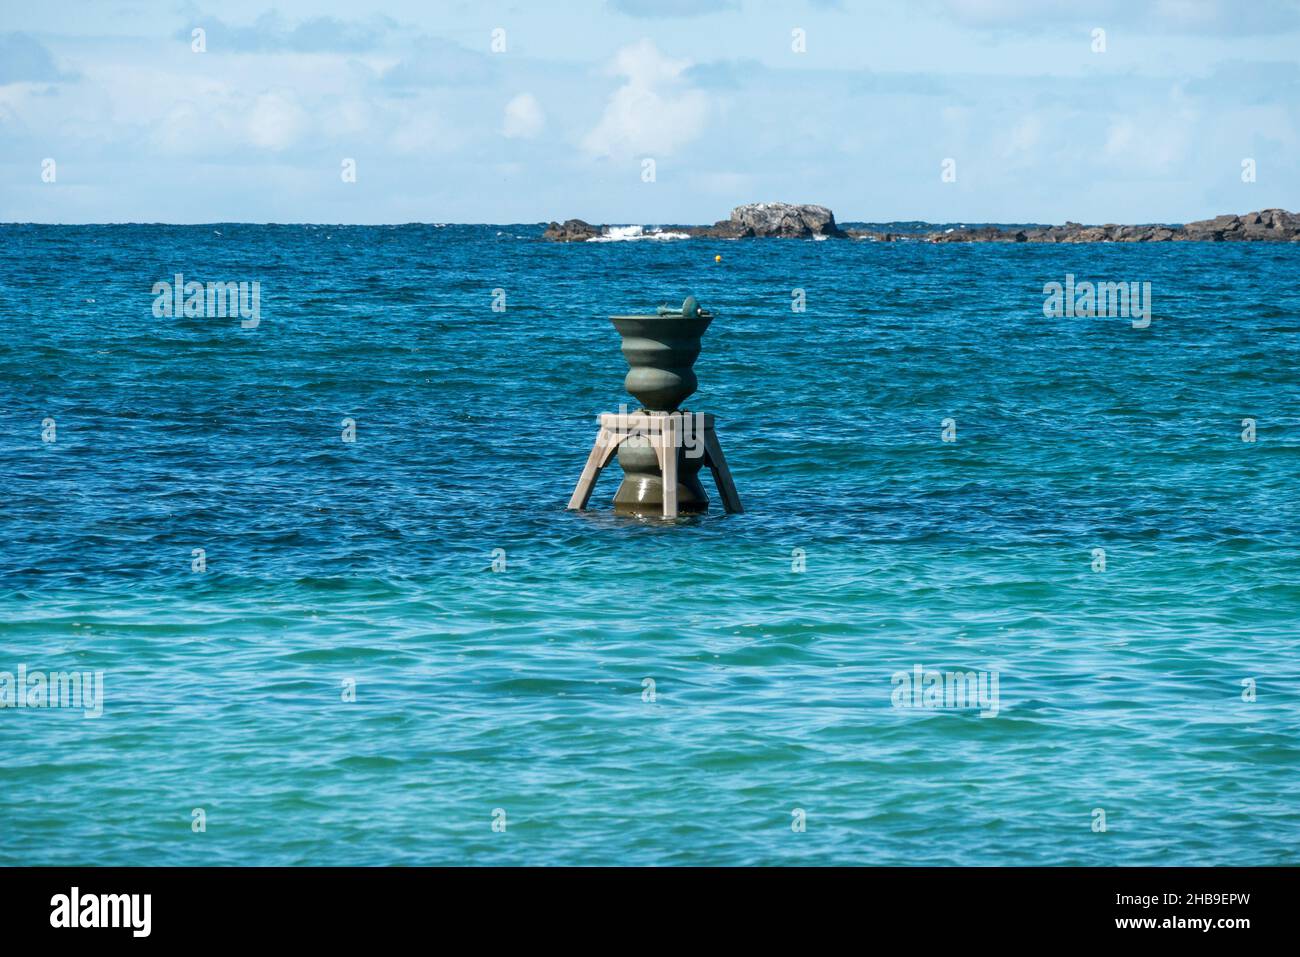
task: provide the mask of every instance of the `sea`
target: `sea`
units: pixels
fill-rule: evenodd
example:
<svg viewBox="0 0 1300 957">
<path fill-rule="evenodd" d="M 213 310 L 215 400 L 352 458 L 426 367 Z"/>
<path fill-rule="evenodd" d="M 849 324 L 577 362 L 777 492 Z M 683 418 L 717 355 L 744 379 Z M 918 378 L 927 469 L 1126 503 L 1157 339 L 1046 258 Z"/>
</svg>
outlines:
<svg viewBox="0 0 1300 957">
<path fill-rule="evenodd" d="M 1300 244 L 931 244 L 920 242 L 671 239 L 548 244 L 539 225 L 218 225 L 0 226 L 0 290 L 10 335 L 0 341 L 0 857 L 2 865 L 1274 865 L 1300 863 L 1300 291 Z M 726 515 L 705 472 L 710 514 L 671 521 L 613 515 L 616 463 L 601 478 L 587 512 L 565 509 L 604 413 L 634 406 L 611 316 L 678 304 L 690 293 L 712 312 L 688 409 L 713 413 L 745 513 Z M 1046 288 L 1065 283 L 1150 283 L 1148 317 L 1052 313 Z M 174 308 L 176 283 L 246 283 L 245 311 Z"/>
</svg>

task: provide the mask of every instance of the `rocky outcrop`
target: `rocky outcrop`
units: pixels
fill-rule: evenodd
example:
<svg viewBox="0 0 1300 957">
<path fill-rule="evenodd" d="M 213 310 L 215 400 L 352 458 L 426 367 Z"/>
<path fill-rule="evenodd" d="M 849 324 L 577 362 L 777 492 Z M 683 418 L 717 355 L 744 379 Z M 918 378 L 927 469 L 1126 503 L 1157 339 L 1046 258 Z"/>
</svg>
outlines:
<svg viewBox="0 0 1300 957">
<path fill-rule="evenodd" d="M 715 227 L 723 227 L 725 223 L 739 228 L 741 236 L 795 238 L 810 238 L 819 236 L 841 237 L 845 234 L 837 227 L 833 212 L 824 206 L 807 204 L 797 205 L 782 203 L 752 203 L 734 208 L 729 220 L 718 223 Z"/>
<path fill-rule="evenodd" d="M 1137 225 L 1085 225 L 1073 222 L 1052 226 L 1007 227 L 992 225 L 911 232 L 840 229 L 831 210 L 823 206 L 776 203 L 755 203 L 736 207 L 729 218 L 708 226 L 664 226 L 662 232 L 701 238 L 728 239 L 777 237 L 782 238 L 846 237 L 873 241 L 974 242 L 1093 243 L 1097 242 L 1236 241 L 1300 242 L 1300 215 L 1281 209 L 1270 209 L 1239 215 L 1230 214 L 1180 225 L 1153 224 Z M 545 239 L 564 242 L 585 241 L 608 234 L 610 227 L 599 227 L 573 218 L 562 224 L 550 222 L 543 235 Z"/>
<path fill-rule="evenodd" d="M 1281 209 L 1274 208 L 1239 216 L 1230 214 L 1187 224 L 1182 228 L 1185 234 L 1184 239 L 1206 241 L 1300 241 L 1300 216 Z"/>
<path fill-rule="evenodd" d="M 985 226 L 933 231 L 906 236 L 892 235 L 893 239 L 907 238 L 929 242 L 1009 242 L 1061 243 L 1202 241 L 1249 241 L 1300 242 L 1300 216 L 1280 209 L 1270 209 L 1243 215 L 1226 215 L 1182 225 L 1149 224 L 1143 225 L 1123 225 L 1111 224 L 1087 226 L 1071 221 L 1063 225 L 1020 228 Z M 865 230 L 848 230 L 851 237 L 863 239 L 884 240 L 887 235 Z"/>
<path fill-rule="evenodd" d="M 820 236 L 842 238 L 847 236 L 836 224 L 833 212 L 826 207 L 812 204 L 754 203 L 736 207 L 728 220 L 721 220 L 710 226 L 662 226 L 660 232 L 682 233 L 699 238 L 737 239 L 755 237 L 812 238 Z M 563 242 L 584 241 L 607 234 L 612 227 L 592 225 L 577 218 L 560 223 L 550 222 L 542 235 L 544 239 Z"/>
<path fill-rule="evenodd" d="M 579 219 L 570 219 L 561 224 L 551 221 L 543 233 L 543 239 L 562 242 L 572 242 L 585 241 L 601 234 L 603 229 Z"/>
</svg>

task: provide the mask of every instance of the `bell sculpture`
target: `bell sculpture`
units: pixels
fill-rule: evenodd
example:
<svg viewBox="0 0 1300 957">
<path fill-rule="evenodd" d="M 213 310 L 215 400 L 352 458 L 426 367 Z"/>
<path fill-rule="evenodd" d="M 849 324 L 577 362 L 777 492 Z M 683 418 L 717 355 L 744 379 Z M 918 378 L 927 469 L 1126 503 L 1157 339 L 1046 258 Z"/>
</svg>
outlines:
<svg viewBox="0 0 1300 957">
<path fill-rule="evenodd" d="M 708 465 L 727 513 L 741 513 L 743 509 L 715 432 L 713 414 L 681 410 L 681 403 L 696 391 L 698 383 L 692 367 L 701 350 L 701 338 L 714 316 L 700 307 L 694 296 L 688 296 L 679 310 L 661 306 L 655 314 L 614 316 L 610 319 L 622 338 L 622 352 L 629 365 L 624 387 L 643 405 L 638 412 L 605 413 L 599 417 L 600 429 L 568 508 L 585 510 L 600 473 L 616 453 L 625 476 L 613 499 L 615 512 L 632 515 L 661 515 L 665 518 L 708 512 L 708 498 L 698 476 L 702 467 Z"/>
</svg>

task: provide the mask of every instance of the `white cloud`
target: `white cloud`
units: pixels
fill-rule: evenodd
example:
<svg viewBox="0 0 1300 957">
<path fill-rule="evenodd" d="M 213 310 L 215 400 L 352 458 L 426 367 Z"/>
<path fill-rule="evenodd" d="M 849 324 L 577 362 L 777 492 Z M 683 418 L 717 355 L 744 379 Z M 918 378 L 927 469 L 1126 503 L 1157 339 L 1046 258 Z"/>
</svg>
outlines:
<svg viewBox="0 0 1300 957">
<path fill-rule="evenodd" d="M 1043 121 L 1038 115 L 1032 114 L 1020 119 L 1013 128 L 1006 140 L 1003 156 L 1011 156 L 1018 153 L 1027 153 L 1036 149 L 1041 143 L 1043 132 Z"/>
<path fill-rule="evenodd" d="M 509 138 L 531 138 L 537 136 L 545 126 L 545 116 L 537 99 L 530 93 L 523 93 L 511 99 L 504 109 L 503 135 Z"/>
<path fill-rule="evenodd" d="M 1106 131 L 1102 155 L 1109 164 L 1133 173 L 1170 174 L 1186 161 L 1190 154 L 1195 140 L 1196 114 L 1188 109 L 1175 112 L 1124 117 L 1112 120 Z"/>
<path fill-rule="evenodd" d="M 477 130 L 466 118 L 465 105 L 458 96 L 427 91 L 414 98 L 405 98 L 376 104 L 375 126 L 388 129 L 388 146 L 399 155 L 420 156 L 435 154 L 446 158 L 464 152 L 471 143 L 486 144 L 492 132 L 489 126 Z M 485 104 L 482 115 L 487 115 Z"/>
<path fill-rule="evenodd" d="M 164 154 L 216 158 L 247 150 L 283 153 L 302 143 L 309 131 L 319 131 L 326 109 L 336 112 L 346 100 L 319 94 L 306 98 L 290 88 L 266 88 L 258 79 L 244 75 L 228 77 L 204 70 L 208 62 L 189 53 L 197 68 L 183 69 L 190 64 L 182 59 L 178 66 L 167 60 L 157 64 L 120 63 L 101 64 L 88 68 L 76 98 L 67 97 L 65 110 L 80 118 L 83 138 L 98 133 L 99 139 L 121 150 L 125 131 Z M 307 74 L 319 83 L 328 71 Z M 289 72 L 285 63 L 278 64 L 283 74 Z"/>
<path fill-rule="evenodd" d="M 278 93 L 263 93 L 256 98 L 249 113 L 247 124 L 248 139 L 253 145 L 277 151 L 282 150 L 294 144 L 301 134 L 307 119 L 306 115 L 291 96 Z"/>
<path fill-rule="evenodd" d="M 730 171 L 712 171 L 692 175 L 689 180 L 703 192 L 731 197 L 748 197 L 758 188 L 759 177 L 753 174 Z"/>
<path fill-rule="evenodd" d="M 706 15 L 738 9 L 735 0 L 609 0 L 609 7 L 628 16 L 642 18 L 681 17 L 690 17 Z"/>
<path fill-rule="evenodd" d="M 1300 12 L 1293 3 L 1242 3 L 1238 0 L 1156 0 L 1146 3 L 1135 3 L 1130 0 L 1091 0 L 1086 4 L 1073 0 L 931 0 L 957 23 L 979 29 L 1009 30 L 1028 33 L 1059 29 L 1064 24 L 1103 26 L 1138 26 L 1144 30 L 1164 34 L 1201 34 L 1218 37 L 1225 35 L 1247 36 L 1300 30 Z"/>
<path fill-rule="evenodd" d="M 709 112 L 709 100 L 701 91 L 691 88 L 681 77 L 689 62 L 667 59 L 648 38 L 619 50 L 612 63 L 610 71 L 627 79 L 612 95 L 597 126 L 583 138 L 582 147 L 593 156 L 668 155 L 693 140 L 703 131 Z"/>
<path fill-rule="evenodd" d="M 439 113 L 431 108 L 425 107 L 409 111 L 405 122 L 395 124 L 390 140 L 391 147 L 400 154 L 420 154 L 445 151 L 448 130 Z"/>
</svg>

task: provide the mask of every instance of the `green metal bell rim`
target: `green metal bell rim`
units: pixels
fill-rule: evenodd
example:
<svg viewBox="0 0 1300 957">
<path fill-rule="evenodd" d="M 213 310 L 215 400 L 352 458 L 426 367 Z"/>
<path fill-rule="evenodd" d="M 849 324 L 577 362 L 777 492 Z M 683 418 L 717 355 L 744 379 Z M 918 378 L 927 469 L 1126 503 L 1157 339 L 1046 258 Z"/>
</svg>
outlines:
<svg viewBox="0 0 1300 957">
<path fill-rule="evenodd" d="M 712 318 L 712 313 L 702 308 L 693 295 L 688 295 L 680 307 L 674 308 L 662 304 L 655 313 L 629 314 L 615 315 L 609 317 L 612 319 L 624 319 L 653 320 L 663 318 Z"/>
</svg>

